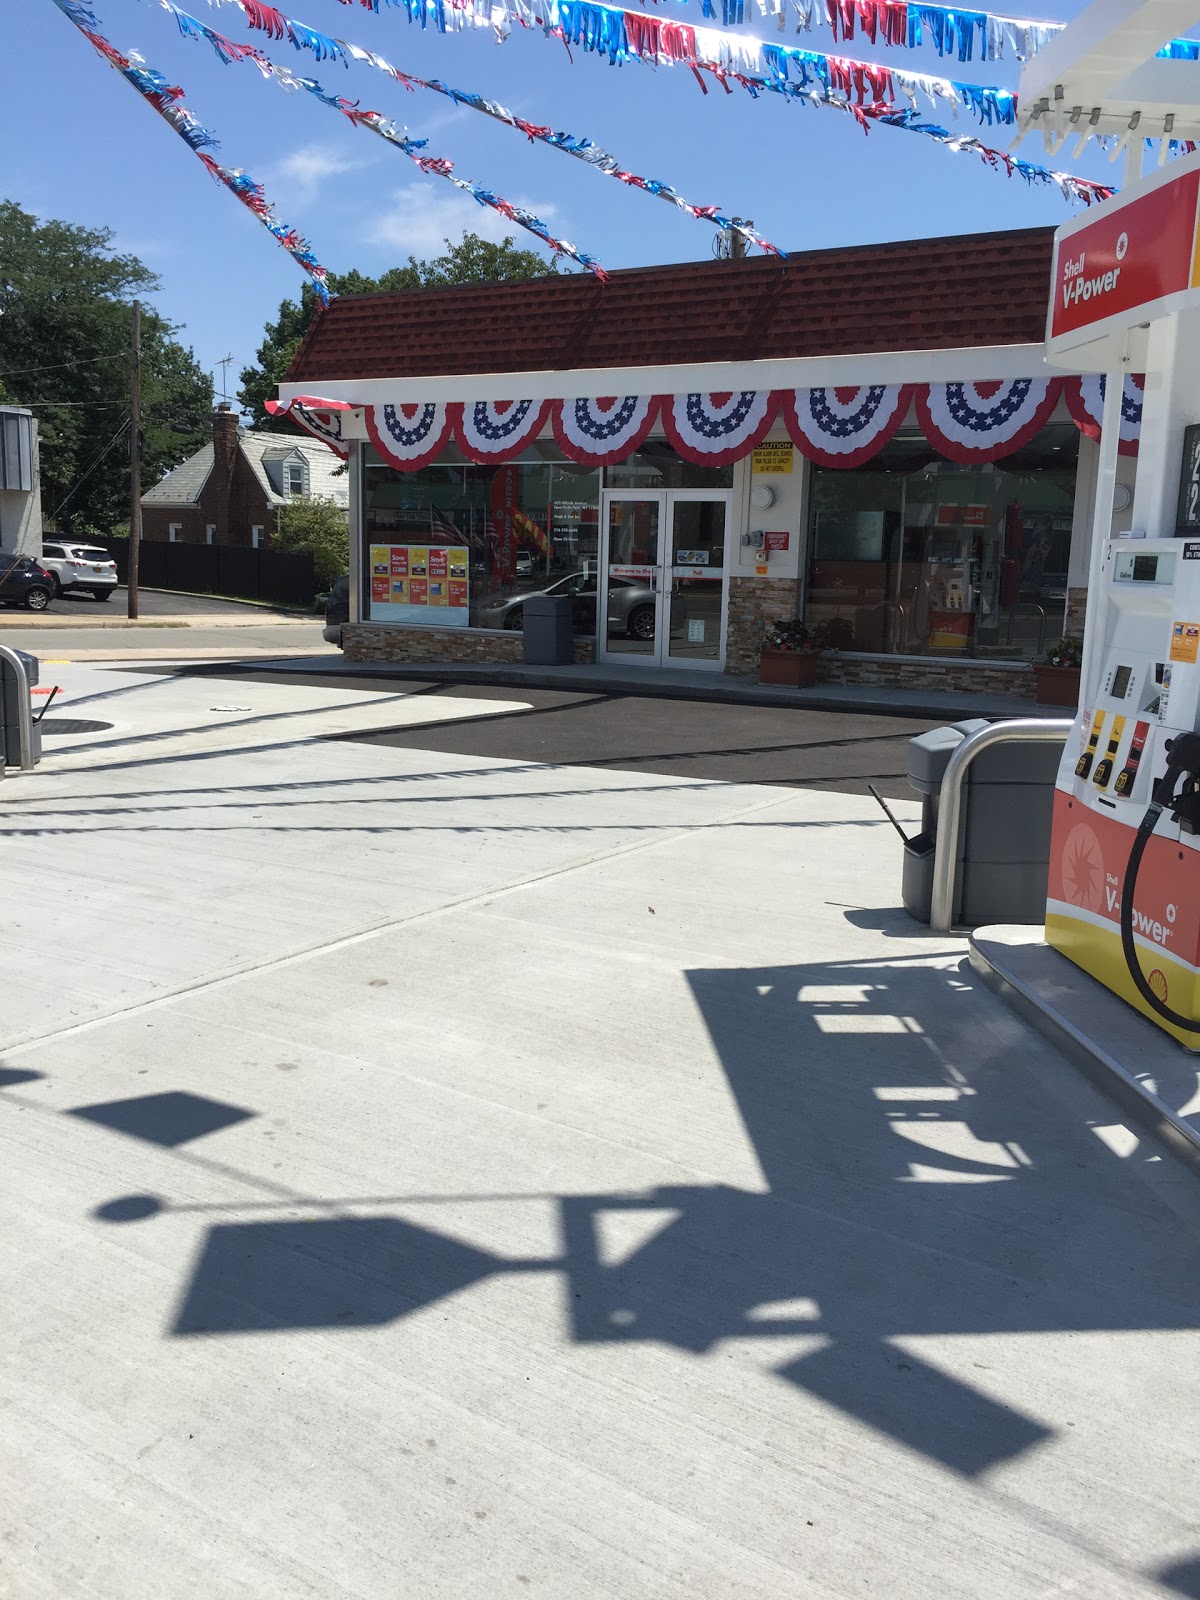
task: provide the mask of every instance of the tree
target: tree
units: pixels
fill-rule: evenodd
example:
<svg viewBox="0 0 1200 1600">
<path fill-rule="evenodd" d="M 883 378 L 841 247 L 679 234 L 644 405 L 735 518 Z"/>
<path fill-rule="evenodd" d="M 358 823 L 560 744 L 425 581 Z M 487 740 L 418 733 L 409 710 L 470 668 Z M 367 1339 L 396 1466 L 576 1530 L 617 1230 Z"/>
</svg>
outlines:
<svg viewBox="0 0 1200 1600">
<path fill-rule="evenodd" d="M 342 296 L 519 280 L 554 275 L 555 268 L 535 251 L 516 248 L 510 236 L 497 245 L 468 232 L 457 245 L 445 238 L 446 254 L 423 262 L 410 256 L 406 266 L 391 268 L 375 279 L 354 270 L 344 274 L 329 273 L 328 284 L 331 295 Z M 239 398 L 257 428 L 278 429 L 282 425 L 267 412 L 264 401 L 273 398 L 321 304 L 310 284 L 304 285 L 299 302 L 288 298 L 281 303 L 276 320 L 266 324 L 264 340 L 257 352 L 257 365 L 242 370 Z"/>
<path fill-rule="evenodd" d="M 9 201 L 0 205 L 0 390 L 6 403 L 30 407 L 39 421 L 43 513 L 77 536 L 106 535 L 129 515 L 128 435 L 131 302 L 154 294 L 158 278 L 134 256 L 113 253 L 111 231 L 40 220 Z M 174 339 L 172 325 L 146 309 L 142 321 L 143 435 L 143 483 L 148 485 L 201 446 L 208 434 L 213 387 L 190 353 Z"/>
<path fill-rule="evenodd" d="M 270 548 L 287 553 L 312 555 L 318 588 L 323 590 L 331 587 L 336 578 L 349 569 L 349 538 L 347 514 L 330 499 L 292 499 L 278 511 L 278 527 L 271 537 Z"/>
</svg>

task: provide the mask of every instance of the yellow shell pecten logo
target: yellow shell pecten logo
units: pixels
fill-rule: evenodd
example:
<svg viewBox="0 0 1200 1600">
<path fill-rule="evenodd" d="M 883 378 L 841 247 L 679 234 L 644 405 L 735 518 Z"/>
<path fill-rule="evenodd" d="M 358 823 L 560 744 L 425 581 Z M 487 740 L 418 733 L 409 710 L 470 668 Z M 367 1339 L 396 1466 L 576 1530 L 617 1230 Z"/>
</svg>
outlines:
<svg viewBox="0 0 1200 1600">
<path fill-rule="evenodd" d="M 1166 1002 L 1168 995 L 1168 983 L 1164 973 L 1160 968 L 1154 967 L 1148 975 L 1148 983 L 1156 998 L 1162 1002 Z"/>
</svg>

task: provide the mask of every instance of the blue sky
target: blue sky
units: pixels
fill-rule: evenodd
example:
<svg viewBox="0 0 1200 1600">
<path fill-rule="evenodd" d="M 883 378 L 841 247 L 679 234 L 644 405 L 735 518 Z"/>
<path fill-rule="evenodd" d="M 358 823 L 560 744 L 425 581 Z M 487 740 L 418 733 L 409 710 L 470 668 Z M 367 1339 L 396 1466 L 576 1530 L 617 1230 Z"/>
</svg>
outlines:
<svg viewBox="0 0 1200 1600">
<path fill-rule="evenodd" d="M 488 96 L 538 123 L 592 138 L 637 173 L 669 182 L 691 201 L 753 218 L 760 233 L 789 251 L 900 238 L 1059 223 L 1075 212 L 1056 190 L 1031 188 L 911 133 L 879 127 L 866 136 L 845 114 L 712 88 L 705 97 L 686 68 L 615 67 L 530 31 L 498 44 L 487 33 L 442 35 L 411 26 L 402 11 L 318 0 L 290 0 L 279 8 L 298 20 L 382 54 L 399 68 Z M 163 278 L 157 304 L 210 372 L 231 353 L 230 392 L 282 297 L 299 294 L 302 272 L 241 205 L 211 180 L 181 140 L 93 50 L 48 0 L 24 0 L 9 21 L 0 126 L 7 155 L 4 195 L 40 216 L 113 229 L 118 247 L 135 252 Z M 441 251 L 441 240 L 469 229 L 495 239 L 514 229 L 308 95 L 289 94 L 247 64 L 222 66 L 207 45 L 180 38 L 173 19 L 150 0 L 97 0 L 93 7 L 116 48 L 137 51 L 184 89 L 188 106 L 221 140 L 217 158 L 263 182 L 280 218 L 304 232 L 328 269 L 373 271 Z M 408 91 L 368 67 L 323 63 L 247 29 L 237 7 L 192 0 L 185 8 L 236 41 L 250 41 L 325 87 L 388 115 L 470 178 L 534 210 L 552 229 L 612 268 L 710 258 L 714 229 L 435 94 Z M 780 36 L 758 18 L 739 31 L 970 81 L 1017 87 L 1016 63 L 939 62 L 932 53 L 892 50 L 860 40 L 838 47 L 827 28 Z M 1053 163 L 1110 182 L 1115 170 L 1095 155 L 1070 163 Z M 645 8 L 701 23 L 699 0 Z M 1039 141 L 1028 140 L 1019 153 L 1044 162 Z M 1002 146 L 1007 129 L 979 135 Z M 1040 18 L 1066 18 L 1061 4 Z M 979 131 L 963 112 L 962 131 Z"/>
</svg>

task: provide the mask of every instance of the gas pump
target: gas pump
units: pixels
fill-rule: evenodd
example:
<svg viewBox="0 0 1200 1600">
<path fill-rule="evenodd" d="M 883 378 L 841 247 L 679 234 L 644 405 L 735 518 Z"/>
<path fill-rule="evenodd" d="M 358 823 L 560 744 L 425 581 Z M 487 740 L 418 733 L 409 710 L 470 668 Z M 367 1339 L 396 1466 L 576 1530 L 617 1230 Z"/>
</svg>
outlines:
<svg viewBox="0 0 1200 1600">
<path fill-rule="evenodd" d="M 1104 640 L 1092 653 L 1089 680 L 1081 683 L 1081 710 L 1056 780 L 1046 922 L 1046 941 L 1193 1049 L 1200 1050 L 1200 733 L 1200 540 L 1107 541 L 1101 594 L 1094 596 L 1096 624 L 1103 618 Z"/>
<path fill-rule="evenodd" d="M 1047 338 L 1047 361 L 1107 374 L 1091 555 L 1079 713 L 1055 783 L 1045 940 L 1192 1050 L 1200 1048 L 1200 525 L 1180 509 L 1184 430 L 1200 413 L 1200 156 L 1193 155 L 1130 186 L 1089 218 L 1075 219 L 1056 232 Z M 1124 373 L 1146 373 L 1137 479 L 1130 528 L 1114 534 L 1112 519 Z"/>
</svg>

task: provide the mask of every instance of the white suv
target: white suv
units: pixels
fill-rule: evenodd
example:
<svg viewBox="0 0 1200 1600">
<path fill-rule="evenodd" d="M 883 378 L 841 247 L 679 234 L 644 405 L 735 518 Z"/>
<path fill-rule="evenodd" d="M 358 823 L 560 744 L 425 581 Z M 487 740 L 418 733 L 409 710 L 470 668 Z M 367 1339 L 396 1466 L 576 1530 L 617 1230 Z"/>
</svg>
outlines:
<svg viewBox="0 0 1200 1600">
<path fill-rule="evenodd" d="M 66 543 L 44 543 L 40 564 L 53 576 L 56 596 L 69 593 L 89 592 L 98 600 L 109 600 L 118 583 L 116 563 L 103 548 Z"/>
</svg>

